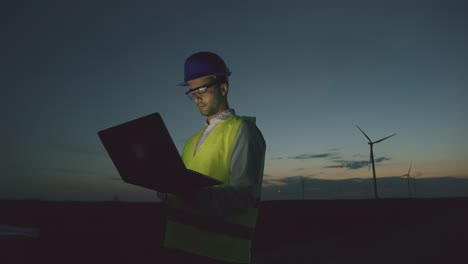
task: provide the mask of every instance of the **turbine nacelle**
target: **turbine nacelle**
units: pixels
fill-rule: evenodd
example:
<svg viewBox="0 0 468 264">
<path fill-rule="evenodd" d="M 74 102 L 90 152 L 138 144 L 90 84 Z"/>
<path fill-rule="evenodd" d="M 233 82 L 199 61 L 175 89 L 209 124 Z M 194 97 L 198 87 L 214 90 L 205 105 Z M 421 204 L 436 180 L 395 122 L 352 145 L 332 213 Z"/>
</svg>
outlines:
<svg viewBox="0 0 468 264">
<path fill-rule="evenodd" d="M 378 140 L 373 142 L 367 135 L 360 127 L 356 125 L 356 126 L 368 140 L 368 144 L 371 145 L 381 142 L 387 139 L 396 135 L 398 133 L 395 133 L 391 135 Z"/>
</svg>

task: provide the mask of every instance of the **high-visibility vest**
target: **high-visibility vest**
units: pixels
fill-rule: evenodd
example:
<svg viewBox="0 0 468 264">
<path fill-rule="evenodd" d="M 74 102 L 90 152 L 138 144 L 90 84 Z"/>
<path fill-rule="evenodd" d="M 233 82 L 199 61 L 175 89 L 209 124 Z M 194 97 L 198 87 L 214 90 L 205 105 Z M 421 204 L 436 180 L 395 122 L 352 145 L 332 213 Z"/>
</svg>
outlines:
<svg viewBox="0 0 468 264">
<path fill-rule="evenodd" d="M 169 210 L 167 219 L 164 246 L 168 248 L 176 249 L 211 258 L 230 262 L 243 263 L 250 263 L 251 256 L 250 254 L 253 235 L 257 219 L 257 207 L 249 209 L 245 212 L 233 217 L 219 218 L 199 211 L 173 196 L 169 205 Z M 187 168 L 215 178 L 226 184 L 230 184 L 230 160 L 237 132 L 242 122 L 247 119 L 255 122 L 255 118 L 243 117 L 232 115 L 218 124 L 195 153 L 195 148 L 199 139 L 203 133 L 203 129 L 192 136 L 185 145 L 182 156 L 184 162 Z M 257 202 L 261 194 L 261 177 L 257 193 Z"/>
</svg>

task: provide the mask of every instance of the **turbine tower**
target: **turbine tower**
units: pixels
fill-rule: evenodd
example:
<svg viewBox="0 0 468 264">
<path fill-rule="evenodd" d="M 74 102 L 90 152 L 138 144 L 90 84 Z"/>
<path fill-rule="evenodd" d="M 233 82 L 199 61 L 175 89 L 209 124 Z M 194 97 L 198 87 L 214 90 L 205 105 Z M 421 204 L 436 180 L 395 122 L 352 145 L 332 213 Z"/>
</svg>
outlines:
<svg viewBox="0 0 468 264">
<path fill-rule="evenodd" d="M 304 200 L 304 190 L 305 182 L 307 178 L 305 177 L 300 177 L 299 181 L 300 180 L 301 181 L 302 193 L 302 200 Z"/>
<path fill-rule="evenodd" d="M 411 177 L 410 173 L 412 165 L 412 163 L 411 161 L 409 169 L 407 174 L 402 175 L 401 177 L 407 177 L 407 181 L 408 187 L 409 198 L 412 198 L 411 188 L 410 181 Z"/>
<path fill-rule="evenodd" d="M 305 198 L 305 182 L 310 179 L 306 176 L 294 176 L 294 178 L 295 182 L 299 182 L 301 185 L 301 192 L 302 190 L 301 195 L 303 201 Z"/>
<path fill-rule="evenodd" d="M 396 133 L 381 139 L 376 141 L 372 141 L 359 126 L 356 125 L 356 126 L 363 134 L 368 140 L 368 144 L 370 145 L 370 160 L 372 165 L 373 175 L 374 191 L 375 195 L 375 199 L 378 199 L 377 185 L 376 180 L 375 165 L 374 160 L 373 149 L 373 145 L 391 137 L 395 135 L 396 135 Z"/>
</svg>

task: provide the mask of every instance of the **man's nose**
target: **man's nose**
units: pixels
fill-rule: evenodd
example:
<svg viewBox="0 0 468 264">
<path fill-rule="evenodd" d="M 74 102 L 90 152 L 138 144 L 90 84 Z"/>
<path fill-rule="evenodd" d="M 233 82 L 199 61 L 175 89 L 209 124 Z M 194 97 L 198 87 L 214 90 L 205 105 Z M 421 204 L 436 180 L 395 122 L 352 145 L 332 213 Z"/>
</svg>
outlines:
<svg viewBox="0 0 468 264">
<path fill-rule="evenodd" d="M 202 99 L 202 97 L 198 94 L 194 94 L 194 101 L 197 103 L 201 101 Z"/>
</svg>

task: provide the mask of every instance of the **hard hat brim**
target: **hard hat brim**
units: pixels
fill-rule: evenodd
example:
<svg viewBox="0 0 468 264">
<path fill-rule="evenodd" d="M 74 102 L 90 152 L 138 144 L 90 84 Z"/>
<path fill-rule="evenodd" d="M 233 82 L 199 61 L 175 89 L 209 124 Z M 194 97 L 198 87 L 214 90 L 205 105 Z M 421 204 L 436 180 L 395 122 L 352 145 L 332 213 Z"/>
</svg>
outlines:
<svg viewBox="0 0 468 264">
<path fill-rule="evenodd" d="M 231 74 L 231 72 L 229 72 L 226 74 L 227 73 L 213 74 L 202 76 L 201 76 L 194 78 L 191 79 L 180 83 L 175 86 L 189 86 L 187 82 L 193 80 L 200 78 L 206 77 L 217 76 L 225 76 L 229 77 Z"/>
</svg>

